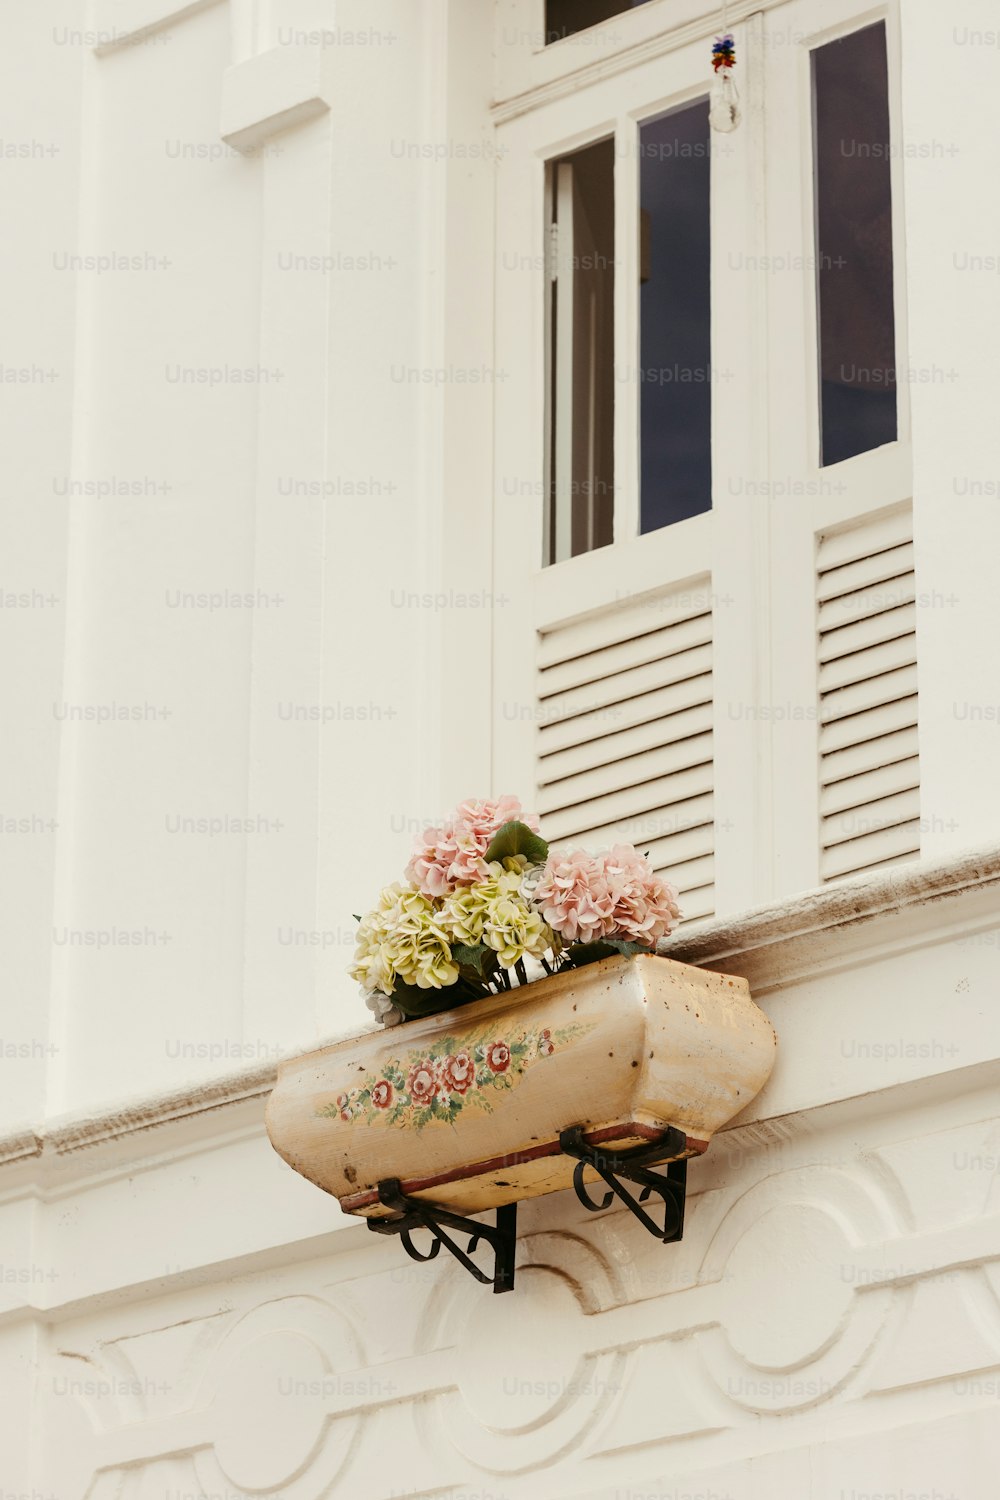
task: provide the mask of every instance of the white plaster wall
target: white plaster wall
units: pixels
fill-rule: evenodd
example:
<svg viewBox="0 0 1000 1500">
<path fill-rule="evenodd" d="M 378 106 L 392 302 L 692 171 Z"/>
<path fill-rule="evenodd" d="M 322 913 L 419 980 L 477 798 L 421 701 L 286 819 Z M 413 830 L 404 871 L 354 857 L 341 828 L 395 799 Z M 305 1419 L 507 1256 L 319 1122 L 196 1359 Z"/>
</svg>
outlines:
<svg viewBox="0 0 1000 1500">
<path fill-rule="evenodd" d="M 932 854 L 995 835 L 1000 817 L 995 775 L 1000 736 L 997 594 L 983 577 L 979 558 L 996 555 L 1000 540 L 995 424 L 1000 385 L 986 330 L 995 324 L 1000 303 L 998 260 L 992 249 L 1000 236 L 1000 211 L 994 197 L 976 194 L 974 183 L 996 164 L 996 127 L 984 93 L 968 86 L 996 51 L 997 14 L 988 0 L 939 7 L 903 0 L 903 136 L 910 154 L 904 160 L 909 294 L 907 303 L 914 461 L 914 535 L 923 606 L 917 610 L 920 670 L 922 811 L 925 852 Z"/>
<path fill-rule="evenodd" d="M 3 697 L 7 730 L 0 740 L 6 815 L 28 831 L 4 837 L 0 850 L 0 898 L 5 911 L 19 916 L 4 922 L 5 996 L 3 1038 L 17 1053 L 3 1064 L 4 1120 L 27 1118 L 42 1106 L 48 1057 L 53 872 L 57 841 L 59 728 L 51 707 L 61 697 L 64 667 L 68 500 L 54 491 L 53 479 L 70 471 L 75 342 L 75 281 L 52 266 L 52 248 L 75 245 L 80 153 L 76 135 L 81 89 L 79 50 L 49 47 L 27 7 L 8 10 L 1 130 L 4 146 L 3 235 L 6 273 L 1 284 L 4 379 L 0 418 L 6 472 L 0 516 L 0 549 L 3 555 Z M 75 20 L 75 4 L 52 5 L 48 25 L 60 27 Z M 41 76 L 45 110 L 37 109 Z"/>
<path fill-rule="evenodd" d="M 11 24 L 10 140 L 45 122 L 57 154 L 11 164 L 24 201 L 10 203 L 9 362 L 55 368 L 57 378 L 12 387 L 7 589 L 28 591 L 34 608 L 9 613 L 11 816 L 34 816 L 45 826 L 3 849 L 22 920 L 12 925 L 10 961 L 21 993 L 4 1035 L 21 1053 L 0 1116 L 12 1122 L 138 1090 L 166 1088 L 287 1049 L 347 1021 L 355 1007 L 342 975 L 353 946 L 351 912 L 406 855 L 417 821 L 489 780 L 489 443 L 491 328 L 492 160 L 448 152 L 449 139 L 488 145 L 491 16 L 445 3 L 285 5 L 266 17 L 236 3 L 174 8 L 165 0 L 134 16 L 120 7 L 40 7 Z M 443 735 L 445 685 L 466 678 L 461 734 Z M 51 81 L 44 112 L 18 93 L 28 75 Z M 474 609 L 452 600 L 459 564 Z M 125 26 L 162 22 L 130 42 Z"/>
<path fill-rule="evenodd" d="M 0 16 L 0 127 L 5 155 L 2 314 L 4 502 L 0 509 L 3 606 L 3 815 L 26 823 L 0 841 L 0 918 L 4 939 L 0 1131 L 9 1130 L 0 1182 L 0 1498 L 185 1500 L 188 1495 L 540 1496 L 978 1500 L 994 1492 L 1000 1349 L 995 885 L 885 921 L 872 936 L 832 931 L 787 970 L 739 955 L 783 1039 L 779 1069 L 752 1115 L 693 1172 L 689 1227 L 681 1247 L 659 1247 L 616 1213 L 594 1220 L 563 1196 L 524 1209 L 518 1292 L 496 1301 L 447 1267 L 417 1269 L 282 1166 L 263 1138 L 262 1101 L 273 1059 L 358 1017 L 343 969 L 352 945 L 350 914 L 402 860 L 416 824 L 490 780 L 491 425 L 493 185 L 489 117 L 494 61 L 492 7 L 458 0 L 290 0 L 285 4 L 45 0 Z M 926 854 L 944 857 L 997 832 L 996 492 L 963 496 L 959 475 L 994 483 L 991 347 L 998 281 L 955 265 L 956 253 L 996 254 L 988 180 L 996 142 L 988 91 L 969 88 L 992 55 L 955 35 L 997 29 L 986 0 L 902 0 L 905 133 L 957 144 L 954 155 L 904 162 L 910 361 L 959 373 L 911 387 L 919 587 L 958 603 L 920 611 L 920 691 Z M 257 1080 L 155 1116 L 85 1128 L 86 1117 L 259 1063 Z M 252 832 L 171 832 L 175 817 L 252 820 Z M 65 255 L 138 257 L 130 269 L 61 268 Z M 326 44 L 287 35 L 328 27 Z M 992 708 L 970 724 L 954 706 Z"/>
</svg>

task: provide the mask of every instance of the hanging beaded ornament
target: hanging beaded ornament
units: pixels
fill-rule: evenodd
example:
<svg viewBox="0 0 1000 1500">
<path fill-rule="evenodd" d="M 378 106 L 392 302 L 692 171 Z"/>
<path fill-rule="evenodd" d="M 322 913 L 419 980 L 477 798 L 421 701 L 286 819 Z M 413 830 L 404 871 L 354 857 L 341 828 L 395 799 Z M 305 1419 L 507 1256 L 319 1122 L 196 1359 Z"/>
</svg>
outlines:
<svg viewBox="0 0 1000 1500">
<path fill-rule="evenodd" d="M 729 133 L 739 125 L 741 117 L 738 92 L 732 75 L 736 60 L 733 35 L 728 31 L 715 39 L 712 50 L 712 65 L 714 72 L 709 104 L 709 117 L 712 128 L 720 132 Z"/>
</svg>

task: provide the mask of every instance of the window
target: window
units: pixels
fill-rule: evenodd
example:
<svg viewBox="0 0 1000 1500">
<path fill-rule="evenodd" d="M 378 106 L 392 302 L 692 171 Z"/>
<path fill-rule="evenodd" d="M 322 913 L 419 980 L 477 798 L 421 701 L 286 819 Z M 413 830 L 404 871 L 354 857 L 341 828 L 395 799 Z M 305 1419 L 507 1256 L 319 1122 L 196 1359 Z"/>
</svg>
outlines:
<svg viewBox="0 0 1000 1500">
<path fill-rule="evenodd" d="M 552 265 L 550 344 L 551 387 L 550 402 L 549 508 L 546 555 L 550 564 L 603 547 L 613 540 L 614 466 L 614 141 L 608 138 L 553 163 L 550 173 Z"/>
<path fill-rule="evenodd" d="M 912 490 L 907 383 L 894 375 L 908 366 L 899 154 L 889 149 L 899 112 L 901 51 L 896 0 L 878 25 L 860 0 L 790 0 L 760 9 L 735 26 L 743 122 L 733 135 L 710 134 L 706 97 L 714 15 L 691 27 L 691 7 L 645 4 L 573 43 L 539 49 L 536 0 L 503 0 L 503 21 L 520 20 L 524 42 L 498 52 L 495 364 L 510 376 L 495 387 L 494 585 L 502 599 L 492 652 L 493 766 L 502 783 L 531 787 L 558 837 L 600 847 L 621 839 L 643 849 L 680 884 L 687 919 L 732 912 L 912 853 L 919 763 L 914 722 L 912 603 L 882 601 L 916 587 L 904 525 Z"/>
<path fill-rule="evenodd" d="M 617 15 L 649 2 L 647 0 L 546 0 L 546 42 L 551 43 L 606 21 Z"/>
<path fill-rule="evenodd" d="M 896 365 L 893 288 L 891 165 L 885 23 L 876 23 L 815 49 L 812 60 L 814 117 L 815 197 L 821 410 L 821 465 L 828 466 L 894 441 L 897 436 Z"/>
<path fill-rule="evenodd" d="M 703 98 L 635 126 L 639 162 L 637 251 L 628 273 L 638 282 L 639 532 L 646 533 L 711 509 L 712 465 L 710 174 L 711 157 L 707 99 Z M 603 547 L 614 541 L 615 457 L 614 440 L 616 384 L 631 377 L 631 367 L 615 364 L 615 141 L 607 138 L 550 164 L 551 290 L 549 327 L 549 474 L 545 561 L 551 564 Z"/>
<path fill-rule="evenodd" d="M 640 128 L 640 477 L 640 530 L 645 533 L 711 508 L 710 146 L 707 99 L 642 124 Z"/>
</svg>

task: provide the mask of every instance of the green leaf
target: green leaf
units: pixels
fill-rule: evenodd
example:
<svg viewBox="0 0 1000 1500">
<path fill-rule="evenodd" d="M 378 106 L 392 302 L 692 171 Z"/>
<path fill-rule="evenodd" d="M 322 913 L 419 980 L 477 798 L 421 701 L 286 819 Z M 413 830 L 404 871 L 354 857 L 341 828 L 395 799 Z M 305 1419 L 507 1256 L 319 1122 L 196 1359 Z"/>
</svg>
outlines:
<svg viewBox="0 0 1000 1500">
<path fill-rule="evenodd" d="M 397 980 L 392 993 L 393 1002 L 408 1020 L 454 1009 L 482 997 L 482 990 L 478 984 L 474 987 L 460 978 L 456 983 L 441 989 L 430 988 L 426 989 Z"/>
<path fill-rule="evenodd" d="M 454 962 L 461 968 L 472 968 L 478 976 L 482 976 L 484 960 L 491 951 L 485 944 L 472 945 L 460 944 L 453 944 L 451 949 Z"/>
<path fill-rule="evenodd" d="M 498 861 L 521 854 L 532 864 L 540 864 L 545 862 L 548 856 L 548 844 L 541 836 L 535 833 L 523 822 L 513 820 L 504 824 L 495 835 L 486 852 L 485 858 L 489 862 Z"/>
<path fill-rule="evenodd" d="M 575 943 L 568 946 L 564 953 L 573 967 L 581 967 L 594 962 L 619 955 L 631 956 L 640 953 L 650 954 L 654 950 L 648 945 L 622 939 L 610 938 L 587 943 Z"/>
<path fill-rule="evenodd" d="M 359 914 L 352 914 L 355 921 L 361 922 L 362 918 Z"/>
</svg>

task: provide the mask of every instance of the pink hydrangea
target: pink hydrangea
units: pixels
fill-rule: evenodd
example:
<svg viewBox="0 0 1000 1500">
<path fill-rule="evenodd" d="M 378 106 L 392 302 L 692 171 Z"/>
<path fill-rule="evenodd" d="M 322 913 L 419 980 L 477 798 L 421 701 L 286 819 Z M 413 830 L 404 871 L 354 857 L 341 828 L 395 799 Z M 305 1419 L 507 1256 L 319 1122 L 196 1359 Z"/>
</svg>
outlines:
<svg viewBox="0 0 1000 1500">
<path fill-rule="evenodd" d="M 486 877 L 488 871 L 484 856 L 496 832 L 508 821 L 522 821 L 537 832 L 539 824 L 536 815 L 524 813 L 517 797 L 503 796 L 495 800 L 467 800 L 461 803 L 444 828 L 429 828 L 417 839 L 414 853 L 406 869 L 407 878 L 426 896 L 438 898 L 448 895 L 458 887 L 472 885 Z"/>
<path fill-rule="evenodd" d="M 442 828 L 427 828 L 417 841 L 414 853 L 406 869 L 406 878 L 421 892 L 432 899 L 449 895 L 459 884 L 466 885 L 475 883 L 486 870 L 478 843 L 461 831 L 450 821 Z"/>
<path fill-rule="evenodd" d="M 523 812 L 519 799 L 509 794 L 494 800 L 469 799 L 459 804 L 454 815 L 454 822 L 479 842 L 485 850 L 495 834 L 505 823 L 512 821 L 523 822 L 535 832 L 539 832 L 539 823 L 536 815 Z"/>
<path fill-rule="evenodd" d="M 679 915 L 676 889 L 654 872 L 648 861 L 630 846 L 616 845 L 610 851 L 594 856 L 581 849 L 551 855 L 534 897 L 547 924 L 567 942 L 590 942 L 613 936 L 653 947 L 660 938 L 668 934 Z"/>
<path fill-rule="evenodd" d="M 611 935 L 614 929 L 614 899 L 609 889 L 599 860 L 583 849 L 550 855 L 541 881 L 535 891 L 535 902 L 540 908 L 545 922 L 568 943 L 593 941 Z"/>
<path fill-rule="evenodd" d="M 654 946 L 659 939 L 668 935 L 680 915 L 676 888 L 652 870 L 648 860 L 629 845 L 616 845 L 607 853 L 599 857 L 606 887 L 613 899 L 612 917 L 616 934 L 630 940 Z"/>
</svg>

